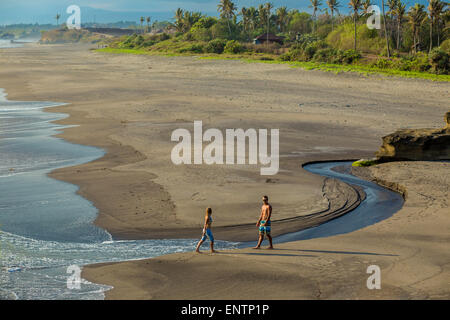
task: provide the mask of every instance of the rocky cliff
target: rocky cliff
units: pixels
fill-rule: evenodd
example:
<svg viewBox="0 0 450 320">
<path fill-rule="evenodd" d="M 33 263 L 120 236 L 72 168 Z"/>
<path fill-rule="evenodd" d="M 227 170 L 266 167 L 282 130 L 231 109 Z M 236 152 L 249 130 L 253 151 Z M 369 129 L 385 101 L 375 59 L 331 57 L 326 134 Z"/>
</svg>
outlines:
<svg viewBox="0 0 450 320">
<path fill-rule="evenodd" d="M 411 160 L 450 160 L 450 111 L 445 114 L 446 127 L 439 129 L 407 129 L 399 130 L 387 136 L 383 137 L 383 143 L 376 155 L 381 162 L 386 161 Z"/>
</svg>

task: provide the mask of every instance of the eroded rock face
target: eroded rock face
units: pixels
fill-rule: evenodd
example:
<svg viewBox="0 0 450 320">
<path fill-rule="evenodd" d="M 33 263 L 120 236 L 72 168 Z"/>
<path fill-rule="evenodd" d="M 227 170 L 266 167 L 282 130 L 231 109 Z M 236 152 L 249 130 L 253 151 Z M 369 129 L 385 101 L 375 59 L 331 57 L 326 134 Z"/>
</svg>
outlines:
<svg viewBox="0 0 450 320">
<path fill-rule="evenodd" d="M 387 136 L 383 137 L 383 143 L 376 155 L 380 161 L 416 160 L 450 160 L 450 112 L 447 112 L 444 118 L 446 122 L 446 126 L 441 129 L 409 129 L 399 130 Z"/>
<path fill-rule="evenodd" d="M 446 128 L 449 129 L 450 129 L 450 111 L 445 114 Z"/>
</svg>

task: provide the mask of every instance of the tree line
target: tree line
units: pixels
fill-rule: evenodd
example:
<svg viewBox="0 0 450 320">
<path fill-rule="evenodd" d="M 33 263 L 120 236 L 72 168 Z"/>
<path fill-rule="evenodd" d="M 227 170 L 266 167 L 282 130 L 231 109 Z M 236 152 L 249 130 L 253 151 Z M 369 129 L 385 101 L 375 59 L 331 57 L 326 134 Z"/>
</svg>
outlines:
<svg viewBox="0 0 450 320">
<path fill-rule="evenodd" d="M 291 39 L 300 34 L 318 34 L 324 37 L 335 30 L 337 26 L 351 21 L 354 26 L 354 49 L 357 50 L 358 33 L 358 26 L 364 24 L 369 16 L 374 13 L 368 10 L 374 3 L 370 0 L 350 0 L 346 3 L 335 0 L 326 0 L 324 4 L 319 0 L 311 0 L 312 15 L 295 9 L 289 9 L 285 6 L 274 8 L 273 4 L 269 2 L 261 4 L 257 7 L 243 7 L 239 9 L 232 0 L 220 0 L 217 8 L 220 18 L 219 25 L 223 26 L 220 36 L 243 41 L 251 41 L 254 37 L 263 33 L 272 33 L 281 35 Z M 379 34 L 385 38 L 388 57 L 390 53 L 390 43 L 398 51 L 410 51 L 414 53 L 418 51 L 427 49 L 431 51 L 435 46 L 440 46 L 443 39 L 448 32 L 449 16 L 448 4 L 441 0 L 429 0 L 427 6 L 417 3 L 408 8 L 402 0 L 381 0 L 383 27 Z M 187 33 L 200 21 L 205 26 L 211 26 L 215 24 L 214 18 L 206 16 L 199 12 L 193 12 L 179 8 L 175 12 L 173 27 L 180 33 Z M 412 45 L 405 47 L 405 31 L 412 35 Z M 350 9 L 348 15 L 343 15 L 340 11 L 345 5 Z M 429 29 L 428 35 L 424 35 L 422 31 L 425 26 Z M 428 43 L 428 48 L 424 48 L 424 43 Z"/>
</svg>

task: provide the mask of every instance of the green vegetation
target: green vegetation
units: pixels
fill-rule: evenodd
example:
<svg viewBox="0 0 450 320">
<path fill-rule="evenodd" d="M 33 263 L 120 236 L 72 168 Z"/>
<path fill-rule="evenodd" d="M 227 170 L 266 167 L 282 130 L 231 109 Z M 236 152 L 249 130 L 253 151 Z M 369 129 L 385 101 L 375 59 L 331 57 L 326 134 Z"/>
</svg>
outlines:
<svg viewBox="0 0 450 320">
<path fill-rule="evenodd" d="M 210 17 L 198 12 L 186 11 L 180 8 L 175 12 L 175 22 L 167 27 L 163 33 L 155 34 L 142 33 L 120 38 L 110 44 L 109 52 L 119 52 L 113 49 L 126 49 L 145 54 L 200 55 L 207 57 L 236 58 L 258 61 L 284 63 L 302 67 L 333 71 L 353 71 L 365 73 L 378 73 L 449 81 L 450 63 L 449 39 L 446 39 L 450 17 L 447 4 L 438 0 L 431 0 L 426 12 L 424 6 L 417 4 L 408 9 L 400 0 L 387 0 L 388 9 L 381 20 L 383 26 L 380 30 L 367 28 L 366 22 L 371 13 L 367 12 L 372 1 L 349 0 L 348 5 L 350 12 L 348 16 L 339 14 L 340 2 L 333 0 L 326 1 L 326 13 L 318 14 L 324 12 L 321 1 L 311 0 L 312 15 L 294 9 L 290 10 L 285 7 L 275 8 L 270 3 L 262 4 L 257 7 L 243 8 L 239 10 L 231 0 L 221 0 L 218 6 L 219 17 Z M 251 41 L 259 36 L 258 40 Z"/>
<path fill-rule="evenodd" d="M 245 51 L 245 49 L 238 41 L 234 40 L 229 40 L 226 44 L 224 51 L 226 53 L 233 54 L 237 54 L 241 53 Z"/>
<path fill-rule="evenodd" d="M 385 53 L 386 44 L 384 39 L 379 36 L 378 30 L 374 29 L 370 29 L 364 24 L 357 25 L 356 30 L 358 37 L 358 48 L 363 48 L 364 53 L 375 54 Z M 338 49 L 345 50 L 354 49 L 354 25 L 349 22 L 343 22 L 327 35 L 325 39 L 327 43 L 331 46 Z"/>
<path fill-rule="evenodd" d="M 216 39 L 209 41 L 205 49 L 207 53 L 209 53 L 222 54 L 224 51 L 227 44 L 227 41 L 223 39 Z"/>
<path fill-rule="evenodd" d="M 377 159 L 362 159 L 357 161 L 356 161 L 352 163 L 352 166 L 355 167 L 366 167 L 378 164 L 379 163 Z"/>
</svg>

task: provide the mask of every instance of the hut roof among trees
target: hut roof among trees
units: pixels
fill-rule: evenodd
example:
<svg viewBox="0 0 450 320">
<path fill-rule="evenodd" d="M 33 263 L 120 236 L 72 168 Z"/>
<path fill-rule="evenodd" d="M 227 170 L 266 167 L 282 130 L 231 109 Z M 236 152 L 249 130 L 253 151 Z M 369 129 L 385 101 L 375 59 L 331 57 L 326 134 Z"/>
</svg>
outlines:
<svg viewBox="0 0 450 320">
<path fill-rule="evenodd" d="M 271 33 L 265 33 L 261 35 L 260 35 L 255 38 L 255 40 L 260 40 L 267 41 L 265 40 L 274 41 L 283 41 L 283 37 L 280 37 L 275 35 Z"/>
</svg>

